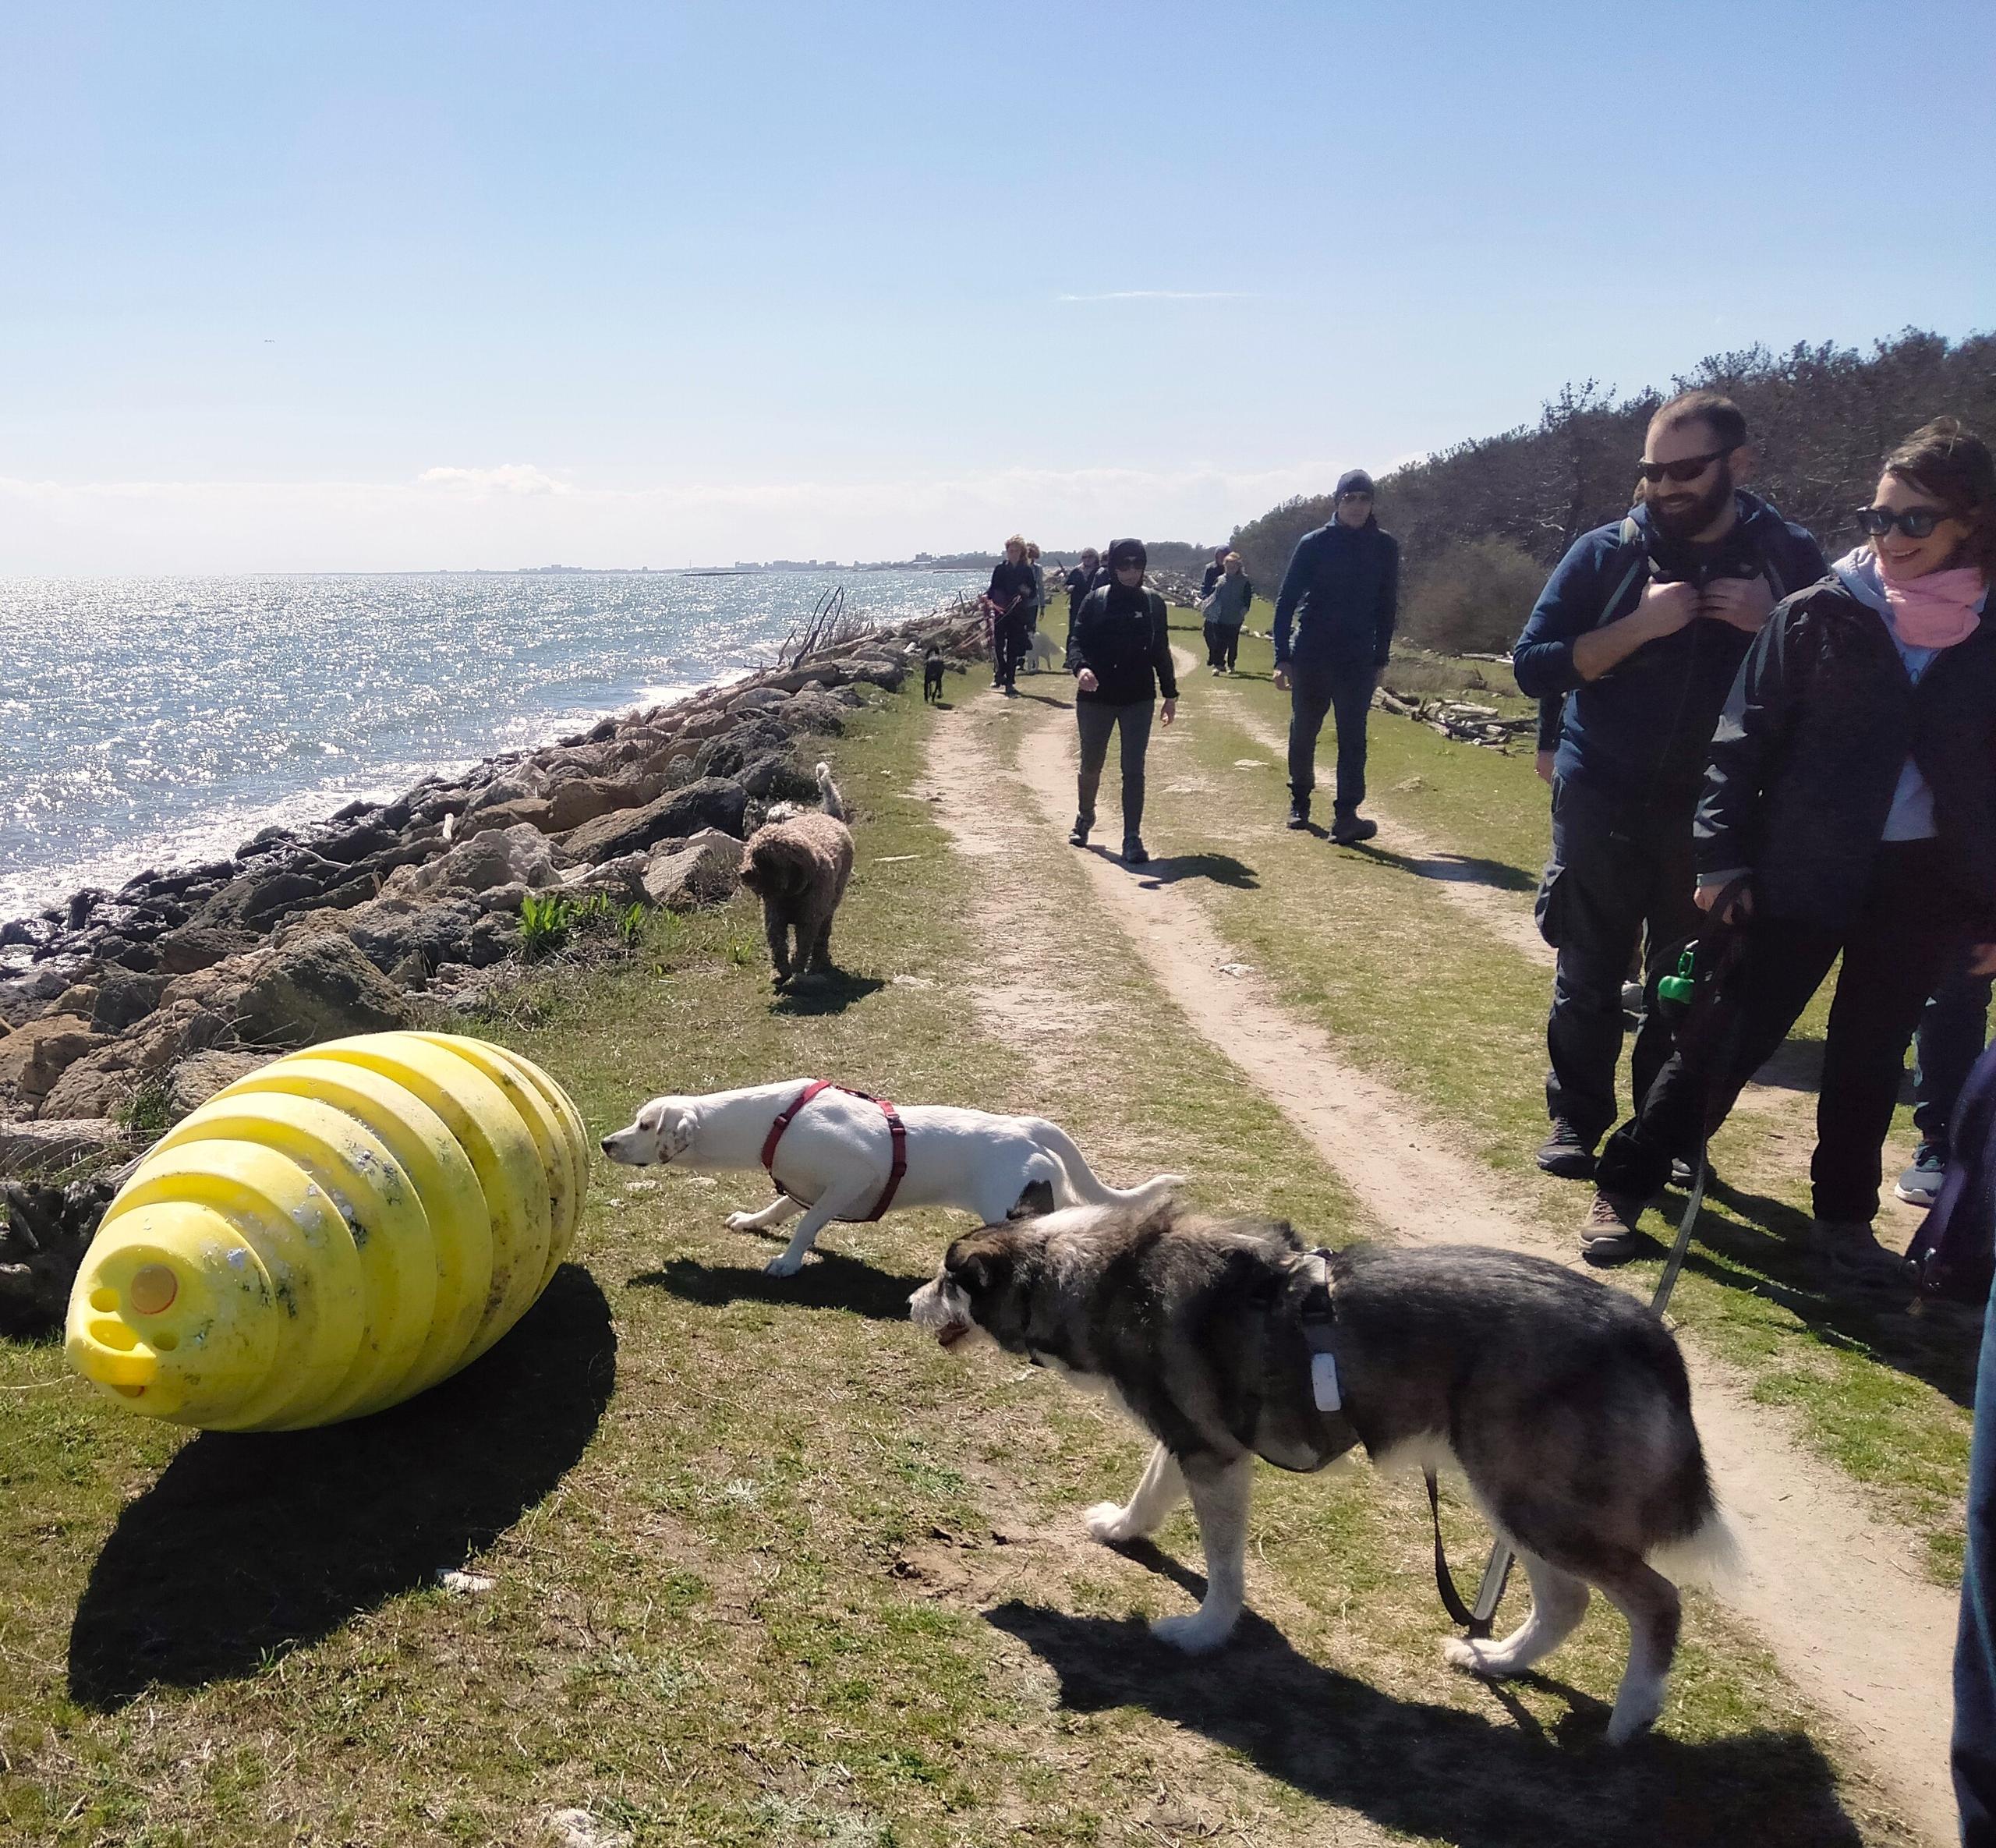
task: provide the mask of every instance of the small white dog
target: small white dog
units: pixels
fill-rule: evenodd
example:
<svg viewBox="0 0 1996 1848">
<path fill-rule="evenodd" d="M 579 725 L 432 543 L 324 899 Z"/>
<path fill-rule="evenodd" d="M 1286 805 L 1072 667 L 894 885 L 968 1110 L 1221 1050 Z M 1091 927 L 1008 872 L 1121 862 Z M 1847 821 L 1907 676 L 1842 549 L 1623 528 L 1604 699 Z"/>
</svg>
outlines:
<svg viewBox="0 0 1996 1848">
<path fill-rule="evenodd" d="M 866 1222 L 891 1208 L 951 1207 L 973 1213 L 981 1225 L 1001 1222 L 1024 1203 L 1039 1206 L 1148 1203 L 1164 1198 L 1183 1177 L 1163 1174 L 1134 1189 L 1116 1190 L 1098 1180 L 1074 1142 L 1057 1125 L 1041 1118 L 1000 1116 L 951 1106 L 911 1106 L 897 1111 L 869 1097 L 805 1079 L 701 1096 L 664 1096 L 646 1102 L 629 1126 L 602 1139 L 605 1155 L 624 1165 L 672 1164 L 697 1172 L 741 1171 L 766 1166 L 779 1194 L 759 1213 L 730 1215 L 729 1229 L 766 1232 L 804 1214 L 786 1249 L 766 1267 L 773 1276 L 795 1275 L 824 1226 L 833 1220 Z"/>
<path fill-rule="evenodd" d="M 1032 634 L 1027 657 L 1035 672 L 1043 667 L 1050 672 L 1058 666 L 1062 658 L 1062 650 L 1051 636 L 1042 631 L 1035 630 Z"/>
</svg>

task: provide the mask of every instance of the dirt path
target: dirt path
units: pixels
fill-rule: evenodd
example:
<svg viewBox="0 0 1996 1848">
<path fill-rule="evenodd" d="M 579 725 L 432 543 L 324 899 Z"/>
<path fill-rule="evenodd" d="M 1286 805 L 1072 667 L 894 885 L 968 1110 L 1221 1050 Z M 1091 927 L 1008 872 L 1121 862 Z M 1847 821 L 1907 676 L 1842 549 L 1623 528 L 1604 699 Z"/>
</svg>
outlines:
<svg viewBox="0 0 1996 1848">
<path fill-rule="evenodd" d="M 1747 1568 L 1722 1595 L 1757 1627 L 1793 1683 L 1856 1740 L 1868 1767 L 1913 1824 L 1938 1844 L 1954 1839 L 1955 1822 L 1945 1782 L 1955 1598 L 1921 1576 L 1916 1537 L 1866 1512 L 1850 1482 L 1809 1459 L 1777 1410 L 1752 1403 L 1738 1377 L 1692 1353 L 1698 1421 L 1715 1476 L 1747 1556 Z M 1168 861 L 1146 877 L 1093 851 L 1085 858 L 1095 897 L 1179 1004 L 1193 1028 L 1283 1110 L 1383 1225 L 1406 1238 L 1480 1241 L 1547 1251 L 1547 1235 L 1493 1198 L 1489 1177 L 1400 1096 L 1343 1062 L 1321 1030 L 1286 1015 L 1256 975 L 1221 972 L 1239 964 L 1187 887 L 1170 880 Z M 940 815 L 965 852 L 1002 852 L 992 821 L 993 766 L 959 725 L 937 731 L 930 761 L 943 798 Z M 1072 761 L 1067 714 L 1056 710 L 1024 725 L 1021 776 L 1049 827 L 1063 828 L 1072 806 Z"/>
<path fill-rule="evenodd" d="M 1378 847 L 1406 862 L 1410 871 L 1432 883 L 1442 897 L 1471 916 L 1491 936 L 1510 946 L 1530 961 L 1549 970 L 1555 962 L 1554 952 L 1539 934 L 1530 907 L 1479 881 L 1460 858 L 1430 836 L 1393 816 L 1389 801 L 1382 805 L 1375 791 L 1368 796 L 1368 809 L 1379 823 Z M 1276 728 L 1250 713 L 1244 701 L 1236 699 L 1227 702 L 1226 719 L 1272 756 L 1278 766 L 1286 763 L 1286 740 Z M 1191 652 L 1174 646 L 1173 656 L 1182 677 L 1199 671 Z"/>
</svg>

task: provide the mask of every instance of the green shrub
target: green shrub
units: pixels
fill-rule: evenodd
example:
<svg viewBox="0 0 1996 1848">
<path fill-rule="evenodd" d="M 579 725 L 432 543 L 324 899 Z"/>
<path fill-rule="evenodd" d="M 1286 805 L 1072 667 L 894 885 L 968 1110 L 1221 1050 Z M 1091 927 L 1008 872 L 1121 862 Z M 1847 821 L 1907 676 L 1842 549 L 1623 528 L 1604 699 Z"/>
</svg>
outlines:
<svg viewBox="0 0 1996 1848">
<path fill-rule="evenodd" d="M 522 904 L 519 926 L 523 956 L 529 961 L 553 953 L 567 943 L 575 919 L 575 908 L 569 900 L 558 894 L 528 894 Z"/>
<path fill-rule="evenodd" d="M 1410 573 L 1402 602 L 1400 632 L 1410 643 L 1445 654 L 1506 652 L 1519 633 L 1545 582 L 1545 570 L 1520 547 L 1507 539 L 1488 537 L 1453 543 Z"/>
</svg>

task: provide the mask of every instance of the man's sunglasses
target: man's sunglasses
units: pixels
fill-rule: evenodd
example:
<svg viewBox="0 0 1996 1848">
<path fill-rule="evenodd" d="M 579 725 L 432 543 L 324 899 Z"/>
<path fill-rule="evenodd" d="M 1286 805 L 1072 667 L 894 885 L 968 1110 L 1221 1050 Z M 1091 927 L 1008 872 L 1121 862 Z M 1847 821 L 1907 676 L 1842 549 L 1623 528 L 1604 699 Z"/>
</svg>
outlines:
<svg viewBox="0 0 1996 1848">
<path fill-rule="evenodd" d="M 1349 490 L 1339 497 L 1343 501 L 1371 501 L 1375 497 L 1368 490 Z"/>
<path fill-rule="evenodd" d="M 1638 462 L 1637 473 L 1643 483 L 1651 484 L 1666 480 L 1676 483 L 1688 483 L 1703 474 L 1711 464 L 1730 455 L 1741 445 L 1733 444 L 1701 455 L 1665 462 Z"/>
<path fill-rule="evenodd" d="M 1915 508 L 1896 512 L 1885 508 L 1874 506 L 1857 509 L 1855 516 L 1862 529 L 1873 537 L 1881 537 L 1897 526 L 1909 539 L 1921 540 L 1931 536 L 1941 521 L 1951 516 L 1943 509 L 1931 508 Z"/>
</svg>

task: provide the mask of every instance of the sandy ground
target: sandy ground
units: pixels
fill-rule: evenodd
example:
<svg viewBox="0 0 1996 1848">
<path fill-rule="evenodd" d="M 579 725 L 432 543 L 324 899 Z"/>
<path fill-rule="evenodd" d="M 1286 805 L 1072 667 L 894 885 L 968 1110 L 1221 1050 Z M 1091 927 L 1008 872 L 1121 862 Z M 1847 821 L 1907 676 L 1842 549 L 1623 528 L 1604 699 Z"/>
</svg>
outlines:
<svg viewBox="0 0 1996 1848">
<path fill-rule="evenodd" d="M 1938 1845 L 1955 1839 L 1946 1768 L 1955 1597 L 1923 1577 L 1919 1538 L 1867 1510 L 1855 1485 L 1807 1455 L 1789 1420 L 1750 1398 L 1743 1378 L 1690 1351 L 1700 1428 L 1719 1492 L 1743 1544 L 1745 1569 L 1719 1594 L 1754 1624 L 1793 1683 L 1854 1740 L 1867 1768 L 1913 1823 Z M 1193 1028 L 1283 1111 L 1382 1223 L 1407 1239 L 1481 1241 L 1578 1260 L 1498 1198 L 1488 1174 L 1405 1099 L 1341 1060 L 1321 1030 L 1286 1014 L 1252 971 L 1244 972 L 1210 924 L 1189 882 L 1171 880 L 1168 860 L 1138 873 L 1095 850 L 1084 856 L 1098 903 L 1176 999 Z M 1007 833 L 1022 826 L 1022 802 L 993 800 L 994 784 L 1014 781 L 982 754 L 965 726 L 939 727 L 929 759 L 941 818 L 966 855 L 1001 858 Z M 1063 706 L 1023 719 L 1022 781 L 1048 827 L 1064 830 L 1073 810 L 1071 717 Z M 1050 1018 L 1037 982 L 1006 979 L 1003 954 L 979 1003 L 1010 1028 L 1036 1038 L 1073 1028 L 1071 1014 Z M 1497 894 L 1442 881 L 1435 890 L 1483 912 Z M 1393 844 L 1413 851 L 1404 833 Z"/>
</svg>

